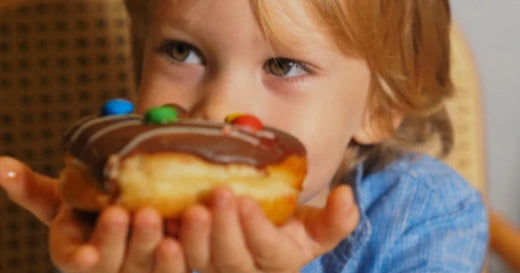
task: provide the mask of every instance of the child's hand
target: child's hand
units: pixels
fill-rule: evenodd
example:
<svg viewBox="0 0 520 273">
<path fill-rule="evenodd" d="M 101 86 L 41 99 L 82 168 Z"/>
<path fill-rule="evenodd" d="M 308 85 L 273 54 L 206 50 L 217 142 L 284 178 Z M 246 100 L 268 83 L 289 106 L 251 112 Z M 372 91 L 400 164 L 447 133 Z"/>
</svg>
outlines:
<svg viewBox="0 0 520 273">
<path fill-rule="evenodd" d="M 101 273 L 118 272 L 183 273 L 188 272 L 184 265 L 182 253 L 177 242 L 173 239 L 163 237 L 162 222 L 155 211 L 146 208 L 138 212 L 133 220 L 131 233 L 129 237 L 129 217 L 126 211 L 118 207 L 109 208 L 101 214 L 98 223 L 94 229 L 83 223 L 74 217 L 69 208 L 61 205 L 61 200 L 58 189 L 58 181 L 33 172 L 29 167 L 18 161 L 7 157 L 0 157 L 0 185 L 11 200 L 29 211 L 45 224 L 50 226 L 50 244 L 51 256 L 58 267 L 68 273 L 83 272 L 92 272 Z"/>
<path fill-rule="evenodd" d="M 138 211 L 131 220 L 127 211 L 118 207 L 111 207 L 103 211 L 99 217 L 95 227 L 91 227 L 79 221 L 67 207 L 63 206 L 57 216 L 50 225 L 50 254 L 55 264 L 63 271 L 69 273 L 81 272 L 86 273 L 182 273 L 189 272 L 185 266 L 182 250 L 178 242 L 173 239 L 164 237 L 161 217 L 155 210 L 145 208 Z"/>
<path fill-rule="evenodd" d="M 35 173 L 28 167 L 19 161 L 6 157 L 0 157 L 0 186 L 6 193 L 10 199 L 18 205 L 34 214 L 39 220 L 48 225 L 57 213 L 61 202 L 58 192 L 58 181 L 54 179 Z"/>
<path fill-rule="evenodd" d="M 174 239 L 163 237 L 161 222 L 153 211 L 146 209 L 138 213 L 133 221 L 132 233 L 128 242 L 129 224 L 129 217 L 125 211 L 117 207 L 111 208 L 103 212 L 96 227 L 92 230 L 76 221 L 64 205 L 57 217 L 53 219 L 61 205 L 56 180 L 35 173 L 23 164 L 15 160 L 4 157 L 0 159 L 0 185 L 7 193 L 10 199 L 31 212 L 45 224 L 51 223 L 51 254 L 57 265 L 69 272 L 188 272 L 182 256 L 185 255 L 189 266 L 203 273 L 219 271 L 232 272 L 296 272 L 309 261 L 330 250 L 345 237 L 352 232 L 357 224 L 359 216 L 351 190 L 345 186 L 338 187 L 329 197 L 327 206 L 323 209 L 303 207 L 298 211 L 298 217 L 279 227 L 275 227 L 264 217 L 254 201 L 244 198 L 237 198 L 227 190 L 216 190 L 213 195 L 213 201 L 209 208 L 197 206 L 189 210 L 183 220 L 181 233 L 184 255 Z"/>
<path fill-rule="evenodd" d="M 225 189 L 219 189 L 213 192 L 209 208 L 198 206 L 190 208 L 183 219 L 180 234 L 188 265 L 195 270 L 203 273 L 224 272 L 230 273 L 237 272 L 243 273 L 256 272 L 299 272 L 300 268 L 315 258 L 334 248 L 337 244 L 354 230 L 359 220 L 359 214 L 350 188 L 346 186 L 340 186 L 332 192 L 324 209 L 302 207 L 299 211 L 297 217 L 280 227 L 275 226 L 265 218 L 256 203 L 248 198 L 236 197 L 229 191 Z"/>
</svg>

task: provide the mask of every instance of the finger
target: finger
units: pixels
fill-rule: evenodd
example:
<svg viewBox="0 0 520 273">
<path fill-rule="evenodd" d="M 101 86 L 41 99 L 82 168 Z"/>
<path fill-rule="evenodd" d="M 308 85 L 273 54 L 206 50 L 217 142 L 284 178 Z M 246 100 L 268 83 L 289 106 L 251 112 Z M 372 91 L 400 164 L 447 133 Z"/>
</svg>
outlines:
<svg viewBox="0 0 520 273">
<path fill-rule="evenodd" d="M 144 208 L 137 212 L 134 217 L 129 245 L 122 272 L 128 273 L 141 272 L 151 272 L 154 266 L 155 254 L 155 249 L 162 239 L 162 221 L 160 216 L 154 209 L 148 208 Z"/>
<path fill-rule="evenodd" d="M 239 201 L 240 217 L 246 244 L 254 259 L 255 265 L 267 271 L 281 271 L 281 269 L 289 267 L 298 268 L 298 261 L 295 259 L 286 260 L 286 256 L 281 253 L 291 253 L 291 249 L 297 249 L 302 252 L 304 248 L 296 248 L 294 242 L 297 241 L 302 241 L 297 239 L 289 242 L 288 237 L 281 236 L 286 234 L 282 234 L 264 215 L 256 202 L 250 198 L 246 197 L 241 197 Z M 290 231 L 291 238 L 301 238 L 300 234 L 305 234 L 303 227 L 298 230 L 292 227 Z M 294 262 L 294 266 L 289 264 Z"/>
<path fill-rule="evenodd" d="M 57 212 L 60 204 L 60 200 L 57 188 L 58 184 L 57 180 L 35 173 L 28 167 L 22 163 L 14 159 L 7 157 L 0 157 L 0 186 L 4 189 L 11 200 L 29 211 L 36 216 L 39 220 L 48 225 Z"/>
<path fill-rule="evenodd" d="M 353 193 L 350 187 L 345 185 L 341 185 L 332 191 L 328 198 L 327 203 L 324 209 L 304 209 L 298 211 L 299 216 L 304 224 L 309 234 L 317 244 L 316 251 L 320 254 L 332 248 L 355 229 L 359 221 L 359 212 L 355 203 Z"/>
<path fill-rule="evenodd" d="M 89 232 L 88 228 L 75 220 L 75 218 L 70 209 L 63 207 L 50 225 L 49 236 L 49 243 L 51 259 L 60 269 L 66 272 L 89 272 L 98 263 L 99 259 L 98 253 L 94 246 L 88 243 L 86 238 Z"/>
<path fill-rule="evenodd" d="M 124 209 L 117 207 L 110 207 L 102 212 L 99 218 L 91 237 L 91 243 L 95 246 L 99 253 L 100 259 L 96 267 L 96 272 L 117 272 L 122 265 L 125 252 L 126 243 L 129 226 L 129 215 Z"/>
<path fill-rule="evenodd" d="M 187 273 L 192 271 L 186 268 L 185 259 L 182 249 L 180 245 L 177 241 L 172 238 L 164 238 L 161 242 L 157 247 L 155 253 L 155 257 L 156 261 L 155 266 L 153 273 Z"/>
<path fill-rule="evenodd" d="M 181 240 L 186 258 L 187 266 L 195 270 L 205 272 L 210 262 L 210 250 L 209 245 L 211 216 L 207 208 L 198 205 L 188 209 L 188 210 L 183 217 L 181 227 Z"/>
<path fill-rule="evenodd" d="M 212 228 L 210 238 L 211 257 L 214 265 L 219 271 L 238 272 L 248 272 L 252 267 L 252 258 L 248 250 L 244 240 L 237 207 L 237 201 L 234 195 L 230 190 L 224 188 L 220 188 L 213 191 L 211 198 Z"/>
</svg>

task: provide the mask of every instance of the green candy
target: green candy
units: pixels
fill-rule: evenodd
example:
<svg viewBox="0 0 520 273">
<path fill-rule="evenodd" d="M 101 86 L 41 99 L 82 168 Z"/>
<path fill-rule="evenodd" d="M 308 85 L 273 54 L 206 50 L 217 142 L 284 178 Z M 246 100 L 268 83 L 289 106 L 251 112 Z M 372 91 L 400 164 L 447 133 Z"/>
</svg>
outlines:
<svg viewBox="0 0 520 273">
<path fill-rule="evenodd" d="M 178 114 L 177 110 L 172 107 L 168 106 L 158 106 L 160 107 L 155 107 L 148 110 L 145 115 L 144 118 L 144 123 L 147 124 L 163 124 L 161 125 L 172 123 L 177 121 L 178 119 Z"/>
</svg>

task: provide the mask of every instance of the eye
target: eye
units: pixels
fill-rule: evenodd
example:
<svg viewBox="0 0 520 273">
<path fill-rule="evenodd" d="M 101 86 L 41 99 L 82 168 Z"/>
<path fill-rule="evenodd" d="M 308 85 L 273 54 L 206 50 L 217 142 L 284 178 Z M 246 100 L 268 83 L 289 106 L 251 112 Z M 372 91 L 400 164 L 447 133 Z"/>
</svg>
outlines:
<svg viewBox="0 0 520 273">
<path fill-rule="evenodd" d="M 279 77 L 297 77 L 309 73 L 309 69 L 303 64 L 297 61 L 286 58 L 273 58 L 266 61 L 264 68 L 267 72 Z"/>
<path fill-rule="evenodd" d="M 194 64 L 204 64 L 205 62 L 204 58 L 200 51 L 195 47 L 187 43 L 178 41 L 164 41 L 158 49 L 158 51 L 164 54 L 168 57 L 175 62 L 179 63 Z"/>
</svg>

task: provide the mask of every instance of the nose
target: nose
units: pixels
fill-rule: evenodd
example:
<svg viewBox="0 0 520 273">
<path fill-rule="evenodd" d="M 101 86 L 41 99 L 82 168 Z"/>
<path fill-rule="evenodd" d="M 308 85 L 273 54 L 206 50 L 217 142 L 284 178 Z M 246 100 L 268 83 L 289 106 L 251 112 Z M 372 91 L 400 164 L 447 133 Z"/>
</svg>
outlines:
<svg viewBox="0 0 520 273">
<path fill-rule="evenodd" d="M 220 122 L 224 120 L 227 115 L 234 113 L 249 113 L 253 114 L 255 110 L 253 105 L 254 99 L 254 90 L 255 86 L 254 81 L 249 79 L 244 75 L 227 73 L 229 74 L 222 73 L 221 75 L 216 75 L 205 82 L 202 86 L 197 99 L 190 109 L 190 117 L 200 119 Z"/>
</svg>

